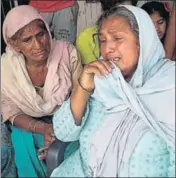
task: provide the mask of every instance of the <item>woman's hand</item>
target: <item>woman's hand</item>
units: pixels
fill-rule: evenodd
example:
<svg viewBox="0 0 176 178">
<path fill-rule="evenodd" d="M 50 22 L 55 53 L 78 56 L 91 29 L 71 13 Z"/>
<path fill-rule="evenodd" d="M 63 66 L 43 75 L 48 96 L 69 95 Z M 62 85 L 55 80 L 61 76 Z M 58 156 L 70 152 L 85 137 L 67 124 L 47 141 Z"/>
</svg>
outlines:
<svg viewBox="0 0 176 178">
<path fill-rule="evenodd" d="M 107 61 L 103 60 L 97 60 L 84 66 L 83 72 L 82 73 L 79 79 L 80 85 L 86 90 L 90 92 L 92 92 L 94 89 L 94 77 L 95 75 L 101 78 L 105 75 L 106 75 L 110 72 L 112 71 L 112 66 L 110 62 L 106 60 Z"/>
<path fill-rule="evenodd" d="M 39 154 L 38 158 L 41 160 L 45 159 L 47 155 L 47 151 L 50 145 L 55 139 L 55 137 L 52 124 L 49 124 L 45 123 L 43 128 L 43 132 L 42 133 L 44 137 L 44 147 L 40 148 L 39 150 Z"/>
<path fill-rule="evenodd" d="M 44 144 L 47 148 L 55 139 L 55 137 L 53 129 L 53 125 L 51 124 L 49 124 L 45 123 L 43 129 L 44 143 Z"/>
</svg>

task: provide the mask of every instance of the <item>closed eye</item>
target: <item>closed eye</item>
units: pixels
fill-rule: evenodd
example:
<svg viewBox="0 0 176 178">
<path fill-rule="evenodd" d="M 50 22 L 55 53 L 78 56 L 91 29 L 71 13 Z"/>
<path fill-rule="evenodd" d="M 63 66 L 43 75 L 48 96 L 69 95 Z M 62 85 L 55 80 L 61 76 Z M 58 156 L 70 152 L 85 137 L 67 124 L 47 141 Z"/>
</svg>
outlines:
<svg viewBox="0 0 176 178">
<path fill-rule="evenodd" d="M 30 43 L 31 37 L 29 37 L 27 38 L 22 39 L 22 42 L 28 43 L 29 41 Z"/>
<path fill-rule="evenodd" d="M 46 33 L 43 32 L 41 32 L 36 35 L 41 37 Z"/>
<path fill-rule="evenodd" d="M 99 39 L 100 44 L 101 43 L 105 43 L 107 41 L 104 39 Z"/>
<path fill-rule="evenodd" d="M 159 24 L 163 24 L 164 23 L 164 19 L 161 19 L 156 22 Z"/>
<path fill-rule="evenodd" d="M 115 40 L 122 40 L 124 38 L 120 37 L 114 37 Z"/>
</svg>

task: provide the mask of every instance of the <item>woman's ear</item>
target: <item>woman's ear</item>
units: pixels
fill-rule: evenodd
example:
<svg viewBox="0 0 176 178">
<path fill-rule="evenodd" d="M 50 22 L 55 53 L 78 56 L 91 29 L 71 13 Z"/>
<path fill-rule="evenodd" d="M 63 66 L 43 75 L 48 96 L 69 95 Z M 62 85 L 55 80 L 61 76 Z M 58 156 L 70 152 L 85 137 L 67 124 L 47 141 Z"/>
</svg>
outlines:
<svg viewBox="0 0 176 178">
<path fill-rule="evenodd" d="M 10 46 L 18 53 L 20 52 L 20 48 L 19 48 L 17 40 L 12 40 L 14 39 L 7 38 L 7 43 L 11 45 Z"/>
</svg>

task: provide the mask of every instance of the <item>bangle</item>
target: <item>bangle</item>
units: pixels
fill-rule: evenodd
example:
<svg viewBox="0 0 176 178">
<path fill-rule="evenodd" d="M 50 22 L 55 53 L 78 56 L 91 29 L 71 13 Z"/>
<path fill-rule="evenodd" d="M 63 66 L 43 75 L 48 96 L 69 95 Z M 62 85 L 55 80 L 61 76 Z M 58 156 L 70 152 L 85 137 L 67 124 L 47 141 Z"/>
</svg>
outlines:
<svg viewBox="0 0 176 178">
<path fill-rule="evenodd" d="M 93 91 L 89 91 L 82 86 L 80 82 L 80 78 L 78 78 L 78 84 L 84 91 L 90 95 L 94 94 L 93 93 Z"/>
<path fill-rule="evenodd" d="M 33 129 L 34 134 L 36 131 L 36 126 L 38 123 L 43 124 L 42 128 L 43 126 L 44 128 L 44 124 L 45 123 L 40 120 L 36 121 L 38 122 L 35 122 Z"/>
<path fill-rule="evenodd" d="M 33 119 L 29 122 L 28 126 L 28 130 L 32 132 L 33 132 L 33 127 L 32 129 L 33 123 L 34 125 L 37 121 L 34 119 Z"/>
</svg>

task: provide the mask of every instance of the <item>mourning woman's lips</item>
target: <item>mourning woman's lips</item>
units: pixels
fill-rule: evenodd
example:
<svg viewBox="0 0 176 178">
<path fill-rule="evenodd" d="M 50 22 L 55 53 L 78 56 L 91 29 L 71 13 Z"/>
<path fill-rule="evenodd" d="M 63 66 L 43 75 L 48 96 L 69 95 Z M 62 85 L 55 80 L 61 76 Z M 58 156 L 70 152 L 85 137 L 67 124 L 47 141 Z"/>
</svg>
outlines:
<svg viewBox="0 0 176 178">
<path fill-rule="evenodd" d="M 118 57 L 116 58 L 111 59 L 114 61 L 119 61 L 121 59 Z"/>
<path fill-rule="evenodd" d="M 41 50 L 43 51 L 40 51 L 34 54 L 38 55 L 41 55 L 45 53 L 45 50 Z"/>
</svg>

